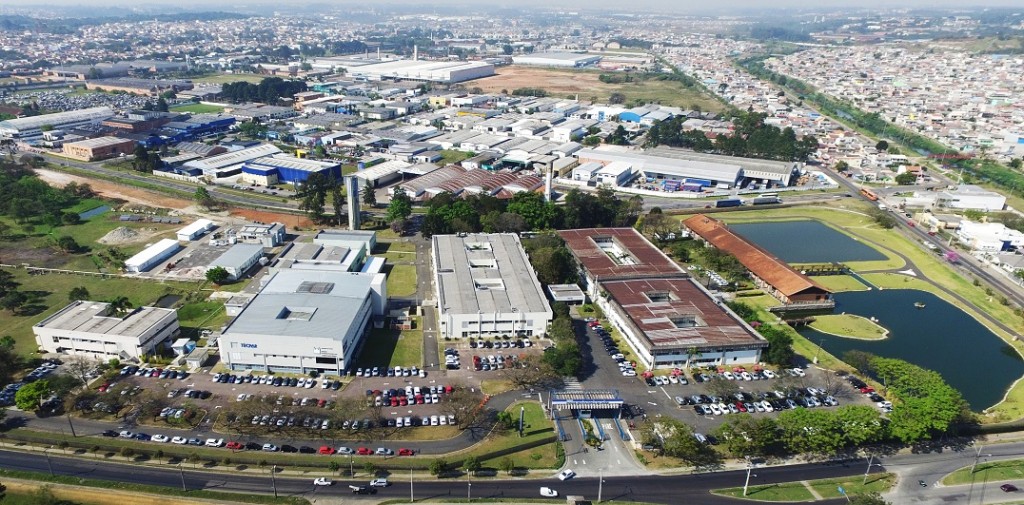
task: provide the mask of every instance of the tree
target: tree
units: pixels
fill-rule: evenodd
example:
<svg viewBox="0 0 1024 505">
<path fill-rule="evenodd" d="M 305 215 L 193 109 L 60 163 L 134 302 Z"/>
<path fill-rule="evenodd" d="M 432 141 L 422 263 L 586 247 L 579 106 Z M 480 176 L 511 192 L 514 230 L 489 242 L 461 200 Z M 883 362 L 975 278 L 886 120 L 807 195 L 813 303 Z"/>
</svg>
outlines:
<svg viewBox="0 0 1024 505">
<path fill-rule="evenodd" d="M 206 187 L 202 186 L 198 186 L 193 194 L 193 200 L 198 204 L 207 209 L 215 208 L 215 202 L 212 196 Z"/>
<path fill-rule="evenodd" d="M 876 151 L 881 152 L 887 151 L 890 147 L 889 143 L 885 140 L 881 140 L 877 142 L 875 147 Z"/>
<path fill-rule="evenodd" d="M 482 464 L 480 460 L 477 456 L 470 456 L 465 459 L 463 463 L 463 467 L 465 471 L 473 475 L 482 468 Z"/>
<path fill-rule="evenodd" d="M 0 297 L 0 308 L 13 312 L 15 312 L 28 302 L 28 296 L 21 292 L 17 291 L 12 291 Z"/>
<path fill-rule="evenodd" d="M 68 296 L 68 301 L 71 302 L 78 300 L 87 300 L 90 298 L 90 294 L 86 287 L 81 286 L 70 289 Z"/>
<path fill-rule="evenodd" d="M 844 405 L 834 412 L 842 432 L 844 445 L 854 447 L 880 441 L 886 438 L 886 427 L 881 418 L 880 412 L 872 406 L 858 405 Z"/>
<path fill-rule="evenodd" d="M 1024 158 L 1012 158 L 1009 163 L 1009 167 L 1015 169 L 1021 169 L 1024 164 Z"/>
<path fill-rule="evenodd" d="M 36 411 L 40 406 L 43 399 L 48 397 L 51 393 L 50 381 L 46 380 L 39 380 L 27 384 L 21 387 L 15 395 L 15 405 L 20 409 L 27 412 Z"/>
<path fill-rule="evenodd" d="M 563 376 L 576 376 L 582 368 L 583 363 L 579 346 L 576 342 L 567 342 L 565 343 L 559 343 L 556 347 L 552 347 L 545 350 L 542 356 L 545 363 L 551 366 L 554 371 Z"/>
<path fill-rule="evenodd" d="M 516 366 L 510 366 L 501 371 L 501 375 L 516 389 L 537 389 L 554 383 L 558 380 L 559 376 L 552 367 L 538 356 L 534 355 L 528 355 L 519 361 Z"/>
<path fill-rule="evenodd" d="M 483 395 L 480 391 L 465 387 L 456 387 L 452 393 L 445 395 L 439 408 L 441 414 L 455 417 L 457 425 L 460 429 L 464 429 L 482 424 L 486 419 L 486 412 L 483 406 Z"/>
<path fill-rule="evenodd" d="M 346 201 L 342 181 L 338 180 L 332 180 L 330 186 L 330 193 L 332 204 L 332 208 L 336 222 L 340 226 L 342 223 L 342 218 L 345 209 Z"/>
<path fill-rule="evenodd" d="M 328 465 L 328 466 L 333 475 L 334 474 L 338 473 L 341 467 L 341 465 L 335 460 L 331 460 Z"/>
<path fill-rule="evenodd" d="M 377 472 L 377 466 L 372 462 L 368 461 L 363 464 L 363 469 L 368 475 L 375 476 Z"/>
<path fill-rule="evenodd" d="M 575 265 L 571 254 L 564 246 L 555 248 L 547 247 L 531 251 L 529 255 L 530 262 L 534 269 L 540 282 L 546 285 L 564 283 L 575 279 L 576 273 Z"/>
<path fill-rule="evenodd" d="M 429 470 L 431 475 L 438 476 L 442 475 L 447 469 L 447 461 L 442 458 L 437 458 L 432 461 L 429 465 Z"/>
<path fill-rule="evenodd" d="M 163 96 L 160 96 L 157 101 L 155 108 L 156 111 L 161 112 L 168 112 L 168 104 L 166 100 Z"/>
<path fill-rule="evenodd" d="M 56 239 L 55 245 L 61 252 L 68 253 L 74 253 L 79 251 L 81 247 L 74 238 L 68 235 L 64 235 Z"/>
<path fill-rule="evenodd" d="M 225 283 L 231 276 L 231 275 L 224 267 L 218 266 L 208 269 L 205 275 L 206 279 L 212 283 L 220 285 Z"/>
<path fill-rule="evenodd" d="M 938 373 L 917 366 L 902 360 L 875 356 L 870 361 L 871 373 L 888 386 L 890 392 L 898 399 L 889 417 L 889 430 L 893 437 L 905 443 L 913 443 L 937 434 L 945 433 L 955 421 L 969 417 L 969 409 L 959 392 L 947 384 Z"/>
<path fill-rule="evenodd" d="M 660 419 L 657 424 L 658 431 L 663 434 L 662 452 L 666 455 L 679 458 L 684 462 L 698 468 L 704 468 L 717 466 L 721 464 L 721 456 L 711 447 L 697 440 L 690 426 L 680 421 L 672 419 Z"/>
<path fill-rule="evenodd" d="M 73 355 L 63 360 L 66 372 L 77 380 L 81 382 L 81 385 L 86 385 L 89 380 L 89 374 L 96 368 L 99 363 L 95 360 L 81 355 Z"/>
<path fill-rule="evenodd" d="M 372 208 L 377 206 L 377 204 L 375 188 L 374 188 L 368 184 L 368 185 L 363 188 L 362 193 L 362 203 L 367 206 Z"/>
<path fill-rule="evenodd" d="M 642 227 L 644 232 L 663 239 L 670 233 L 678 228 L 679 223 L 669 216 L 662 213 L 655 213 L 651 212 L 642 220 Z"/>
<path fill-rule="evenodd" d="M 129 311 L 134 307 L 127 297 L 123 296 L 119 296 L 108 302 L 110 311 L 114 314 L 118 314 L 119 315 Z"/>
<path fill-rule="evenodd" d="M 505 471 L 506 475 L 510 475 L 515 468 L 515 464 L 513 460 L 509 457 L 505 455 L 498 463 L 500 471 Z"/>
<path fill-rule="evenodd" d="M 831 412 L 826 410 L 797 408 L 780 413 L 777 420 L 781 433 L 782 440 L 790 451 L 797 453 L 806 453 L 818 455 L 833 455 L 843 446 L 842 434 L 837 417 Z"/>
<path fill-rule="evenodd" d="M 401 186 L 395 189 L 388 207 L 385 219 L 391 223 L 399 220 L 404 221 L 412 214 L 412 203 L 411 199 Z"/>
<path fill-rule="evenodd" d="M 313 173 L 308 176 L 306 180 L 302 185 L 302 201 L 300 202 L 299 209 L 305 211 L 313 222 L 320 222 L 323 220 L 327 194 L 329 190 L 330 181 L 322 173 Z"/>
<path fill-rule="evenodd" d="M 834 165 L 834 169 L 838 172 L 843 173 L 849 170 L 849 165 L 846 161 L 842 160 Z"/>
<path fill-rule="evenodd" d="M 621 104 L 625 103 L 627 98 L 623 93 L 619 92 L 614 92 L 609 95 L 608 102 L 610 104 Z"/>
<path fill-rule="evenodd" d="M 914 185 L 917 181 L 917 176 L 913 173 L 906 171 L 895 176 L 894 181 L 899 185 Z"/>
</svg>

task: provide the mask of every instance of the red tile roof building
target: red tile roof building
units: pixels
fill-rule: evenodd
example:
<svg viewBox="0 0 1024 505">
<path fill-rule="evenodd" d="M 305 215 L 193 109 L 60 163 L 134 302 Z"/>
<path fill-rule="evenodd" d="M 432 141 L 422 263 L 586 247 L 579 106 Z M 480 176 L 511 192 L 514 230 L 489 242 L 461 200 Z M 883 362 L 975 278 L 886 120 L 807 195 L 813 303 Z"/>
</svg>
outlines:
<svg viewBox="0 0 1024 505">
<path fill-rule="evenodd" d="M 804 304 L 827 305 L 834 304 L 831 291 L 818 284 L 808 277 L 793 269 L 785 262 L 729 230 L 724 223 L 699 213 L 685 220 L 682 224 L 693 233 L 712 246 L 737 258 L 751 273 L 756 283 L 785 304 L 789 305 Z"/>
</svg>

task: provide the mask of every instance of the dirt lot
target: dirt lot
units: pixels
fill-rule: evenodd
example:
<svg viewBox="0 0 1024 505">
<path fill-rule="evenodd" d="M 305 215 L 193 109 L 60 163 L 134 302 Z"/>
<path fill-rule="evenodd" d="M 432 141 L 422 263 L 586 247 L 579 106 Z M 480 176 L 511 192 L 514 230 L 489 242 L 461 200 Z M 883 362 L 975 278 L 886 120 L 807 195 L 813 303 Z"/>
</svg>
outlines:
<svg viewBox="0 0 1024 505">
<path fill-rule="evenodd" d="M 569 70 L 511 65 L 499 68 L 495 76 L 477 80 L 467 85 L 469 87 L 480 87 L 485 93 L 496 93 L 506 89 L 509 93 L 518 88 L 530 87 L 541 88 L 553 96 L 563 97 L 578 94 L 581 100 L 590 100 L 605 101 L 614 91 L 625 94 L 627 103 L 635 99 L 688 108 L 696 105 L 707 111 L 717 111 L 723 108 L 722 104 L 713 98 L 698 91 L 685 88 L 679 82 L 648 80 L 649 81 L 614 84 L 599 81 L 600 71 Z"/>
<path fill-rule="evenodd" d="M 290 230 L 297 228 L 308 229 L 312 227 L 313 223 L 308 218 L 299 215 L 276 213 L 247 209 L 236 208 L 231 210 L 231 216 L 237 217 L 251 221 L 257 221 L 266 223 L 275 222 L 281 222 Z"/>
<path fill-rule="evenodd" d="M 145 191 L 137 188 L 115 184 L 107 181 L 86 178 L 59 172 L 42 169 L 36 169 L 40 179 L 54 186 L 62 186 L 70 182 L 87 183 L 102 196 L 107 198 L 124 200 L 130 203 L 181 210 L 191 206 L 192 202 Z"/>
</svg>

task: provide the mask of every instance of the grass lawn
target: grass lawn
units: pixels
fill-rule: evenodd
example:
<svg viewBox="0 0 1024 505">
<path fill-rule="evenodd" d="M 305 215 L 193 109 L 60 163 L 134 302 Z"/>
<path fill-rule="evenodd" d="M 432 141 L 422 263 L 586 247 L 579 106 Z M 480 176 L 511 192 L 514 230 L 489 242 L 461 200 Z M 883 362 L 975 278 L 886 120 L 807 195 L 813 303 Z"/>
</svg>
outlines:
<svg viewBox="0 0 1024 505">
<path fill-rule="evenodd" d="M 814 496 L 808 488 L 813 488 L 823 499 L 843 498 L 838 489 L 841 485 L 850 497 L 872 492 L 885 492 L 895 483 L 895 476 L 891 474 L 876 474 L 869 477 L 866 485 L 862 484 L 863 478 L 859 477 L 813 480 L 805 482 L 797 482 L 783 483 L 759 486 L 749 486 L 746 498 L 752 500 L 773 502 L 778 501 L 815 501 Z M 743 487 L 714 490 L 713 493 L 737 498 L 743 498 Z"/>
<path fill-rule="evenodd" d="M 463 151 L 453 150 L 441 150 L 440 153 L 442 157 L 441 161 L 439 163 L 441 166 L 458 163 L 471 157 L 471 153 Z"/>
<path fill-rule="evenodd" d="M 249 83 L 259 84 L 265 77 L 261 75 L 244 73 L 226 74 L 221 74 L 217 73 L 201 77 L 195 77 L 191 78 L 192 81 L 198 83 L 229 83 L 241 81 L 251 82 Z"/>
<path fill-rule="evenodd" d="M 973 482 L 982 482 L 1012 480 L 1021 480 L 1024 476 L 1024 459 L 1018 459 L 987 463 L 981 463 L 975 468 L 975 472 L 971 474 L 971 467 L 965 467 L 952 472 L 940 480 L 945 485 L 954 485 L 967 484 Z"/>
<path fill-rule="evenodd" d="M 423 346 L 423 335 L 419 317 L 414 317 L 414 330 L 396 330 L 385 328 L 371 330 L 369 340 L 363 348 L 356 365 L 362 367 L 385 366 L 391 367 L 398 366 L 408 367 L 415 366 L 419 367 L 423 366 L 422 350 Z"/>
<path fill-rule="evenodd" d="M 194 291 L 199 285 L 195 283 L 159 283 L 151 281 L 123 278 L 112 278 L 106 279 L 82 275 L 28 275 L 25 270 L 12 270 L 15 280 L 20 284 L 19 291 L 31 295 L 36 300 L 30 304 L 32 309 L 31 315 L 14 315 L 7 311 L 0 312 L 0 324 L 4 335 L 10 335 L 15 338 L 17 351 L 22 354 L 34 352 L 36 347 L 32 326 L 69 303 L 67 297 L 70 290 L 76 287 L 86 287 L 92 300 L 107 300 L 126 295 L 134 306 L 153 304 L 162 296 L 169 293 Z"/>
<path fill-rule="evenodd" d="M 811 323 L 810 327 L 821 332 L 841 337 L 865 340 L 880 340 L 886 338 L 888 334 L 888 330 L 865 317 L 849 314 L 832 314 L 828 315 L 815 316 L 815 321 Z"/>
<path fill-rule="evenodd" d="M 829 275 L 827 276 L 816 276 L 812 277 L 813 280 L 823 286 L 835 292 L 856 291 L 864 291 L 870 289 L 859 281 L 851 276 L 847 275 Z"/>
<path fill-rule="evenodd" d="M 416 293 L 417 283 L 417 274 L 415 265 L 401 265 L 389 265 L 384 268 L 389 269 L 387 279 L 387 290 L 389 296 L 410 296 Z"/>
<path fill-rule="evenodd" d="M 217 330 L 226 323 L 229 318 L 226 313 L 223 301 L 205 301 L 199 302 L 187 303 L 178 308 L 178 315 L 183 337 L 198 339 L 200 329 L 206 329 Z"/>
<path fill-rule="evenodd" d="M 189 112 L 198 114 L 209 113 L 218 113 L 223 112 L 224 108 L 219 106 L 196 103 L 189 103 L 191 104 L 177 105 L 169 108 L 170 111 L 175 112 Z"/>
<path fill-rule="evenodd" d="M 447 460 L 460 462 L 472 455 L 481 455 L 554 436 L 555 430 L 552 421 L 546 418 L 540 405 L 535 402 L 518 402 L 509 406 L 506 411 L 512 414 L 514 419 L 518 420 L 520 407 L 524 407 L 524 436 L 520 437 L 514 429 L 501 433 L 491 433 L 479 444 L 469 449 L 450 455 Z M 517 469 L 554 469 L 560 467 L 564 456 L 561 451 L 560 444 L 552 443 L 509 455 Z M 483 468 L 497 470 L 502 457 L 498 458 L 482 460 Z"/>
</svg>

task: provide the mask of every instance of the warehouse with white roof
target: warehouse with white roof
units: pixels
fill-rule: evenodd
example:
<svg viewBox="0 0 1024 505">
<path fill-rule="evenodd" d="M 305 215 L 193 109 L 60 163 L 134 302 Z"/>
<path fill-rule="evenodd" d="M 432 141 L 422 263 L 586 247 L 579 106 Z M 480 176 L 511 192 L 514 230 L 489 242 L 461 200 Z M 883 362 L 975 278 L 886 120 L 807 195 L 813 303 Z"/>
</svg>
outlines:
<svg viewBox="0 0 1024 505">
<path fill-rule="evenodd" d="M 72 303 L 33 326 L 37 345 L 46 352 L 88 356 L 105 362 L 114 358 L 122 360 L 138 360 L 144 355 L 152 355 L 160 343 L 168 343 L 179 334 L 179 324 L 176 310 L 156 307 L 139 307 L 123 313 L 116 313 L 107 302 L 87 301 L 78 300 Z"/>
<path fill-rule="evenodd" d="M 462 234 L 458 235 L 436 235 L 432 237 L 432 259 L 439 313 L 440 333 L 447 338 L 544 335 L 552 318 L 552 311 L 518 236 L 514 234 Z"/>
<path fill-rule="evenodd" d="M 128 273 L 139 273 L 144 272 L 150 269 L 173 256 L 182 248 L 178 241 L 173 239 L 162 239 L 125 261 L 125 268 Z"/>
<path fill-rule="evenodd" d="M 22 140 L 42 137 L 43 133 L 42 128 L 46 126 L 53 129 L 67 129 L 92 124 L 97 124 L 114 116 L 113 110 L 105 106 L 20 118 L 0 121 L 0 138 Z"/>
</svg>

